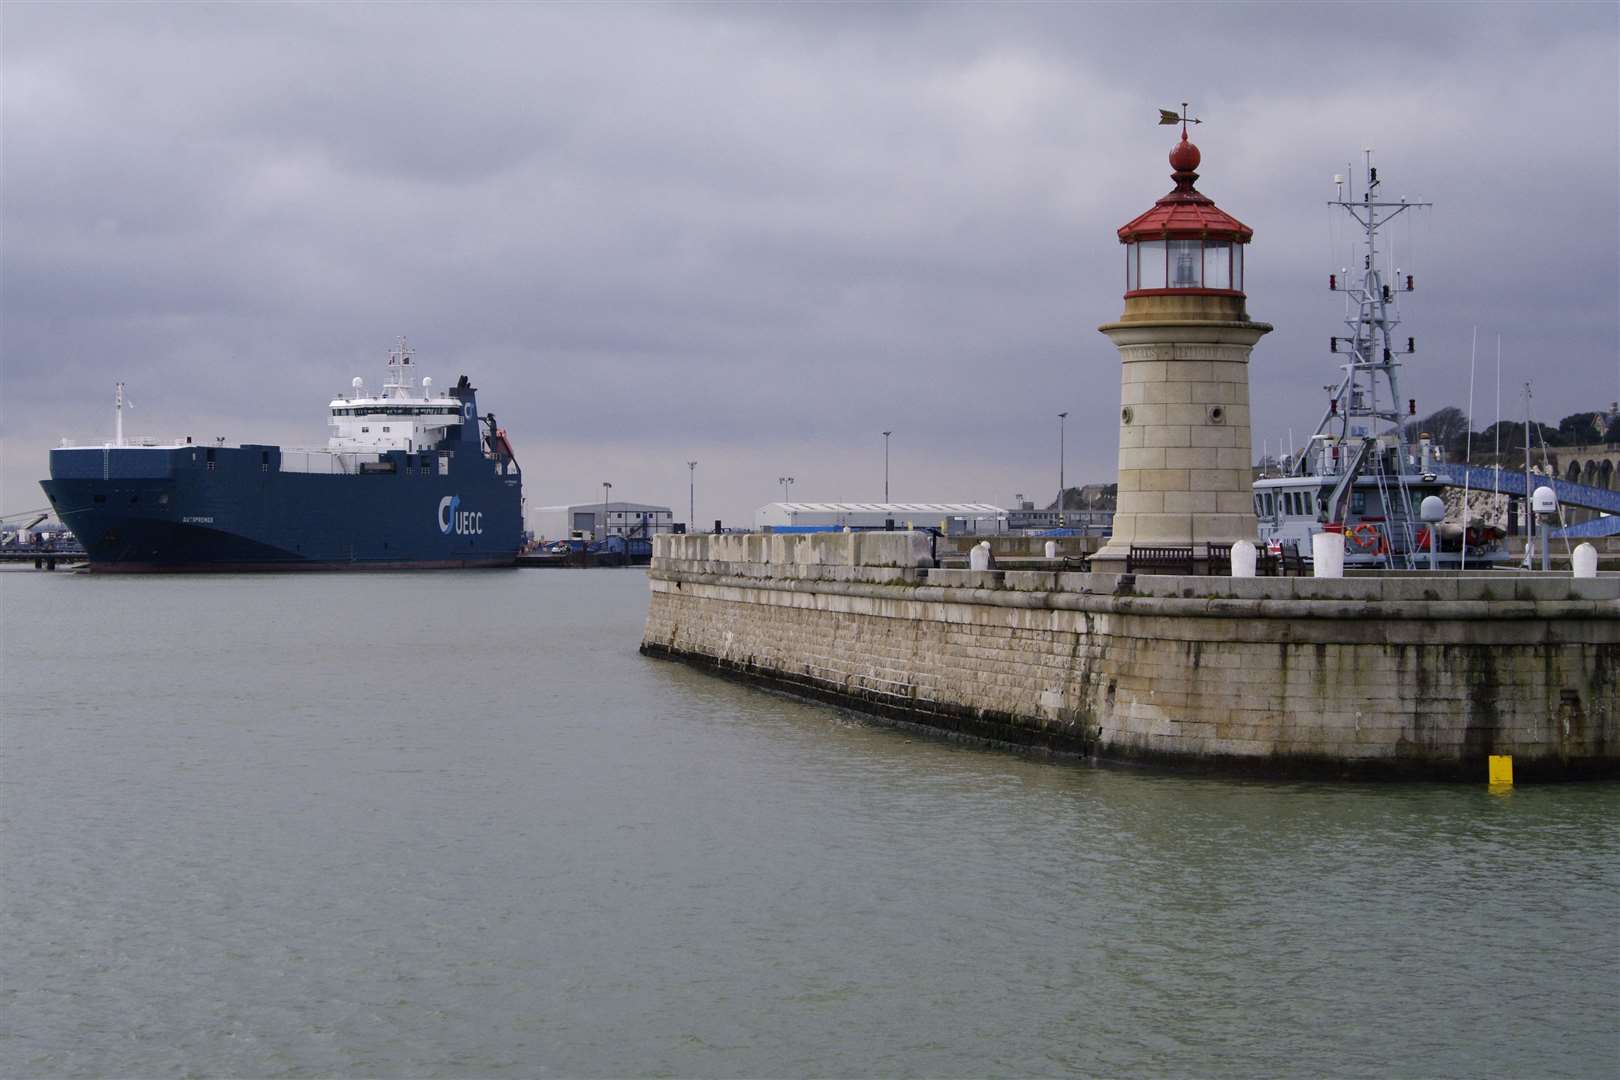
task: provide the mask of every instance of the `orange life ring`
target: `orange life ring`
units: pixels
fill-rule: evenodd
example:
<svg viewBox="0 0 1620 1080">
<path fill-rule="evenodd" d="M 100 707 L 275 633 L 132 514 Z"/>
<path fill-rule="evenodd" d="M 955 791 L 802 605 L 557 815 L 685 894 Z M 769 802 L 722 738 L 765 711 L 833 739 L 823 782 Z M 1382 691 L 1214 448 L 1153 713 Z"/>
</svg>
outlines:
<svg viewBox="0 0 1620 1080">
<path fill-rule="evenodd" d="M 1367 523 L 1360 523 L 1346 530 L 1346 537 L 1359 549 L 1380 556 L 1388 552 L 1381 530 L 1375 525 Z"/>
</svg>

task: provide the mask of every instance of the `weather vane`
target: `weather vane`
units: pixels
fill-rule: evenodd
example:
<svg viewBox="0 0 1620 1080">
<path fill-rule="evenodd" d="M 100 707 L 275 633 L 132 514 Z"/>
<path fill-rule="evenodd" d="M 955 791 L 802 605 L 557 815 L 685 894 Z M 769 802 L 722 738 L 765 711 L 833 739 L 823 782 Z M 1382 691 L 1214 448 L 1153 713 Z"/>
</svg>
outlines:
<svg viewBox="0 0 1620 1080">
<path fill-rule="evenodd" d="M 1172 110 L 1159 109 L 1159 125 L 1166 125 L 1181 124 L 1183 128 L 1183 137 L 1187 134 L 1186 126 L 1188 123 L 1197 124 L 1203 122 L 1199 119 L 1187 116 L 1188 102 L 1182 102 L 1182 111 L 1179 115 Z"/>
</svg>

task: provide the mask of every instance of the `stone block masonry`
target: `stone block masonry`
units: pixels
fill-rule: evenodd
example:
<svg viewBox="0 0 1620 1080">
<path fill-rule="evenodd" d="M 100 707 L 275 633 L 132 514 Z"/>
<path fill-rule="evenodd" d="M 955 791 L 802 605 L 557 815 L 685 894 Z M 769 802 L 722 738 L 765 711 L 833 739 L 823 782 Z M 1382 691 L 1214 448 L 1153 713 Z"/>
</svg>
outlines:
<svg viewBox="0 0 1620 1080">
<path fill-rule="evenodd" d="M 1620 776 L 1620 576 L 1579 581 L 1495 571 L 1474 576 L 1245 579 L 932 569 L 927 535 L 912 533 L 658 536 L 650 571 L 651 601 L 641 650 L 966 739 L 1051 753 L 1277 774 L 1309 773 L 1351 777 L 1420 776 L 1482 780 L 1489 754 L 1513 754 L 1519 780 Z"/>
</svg>

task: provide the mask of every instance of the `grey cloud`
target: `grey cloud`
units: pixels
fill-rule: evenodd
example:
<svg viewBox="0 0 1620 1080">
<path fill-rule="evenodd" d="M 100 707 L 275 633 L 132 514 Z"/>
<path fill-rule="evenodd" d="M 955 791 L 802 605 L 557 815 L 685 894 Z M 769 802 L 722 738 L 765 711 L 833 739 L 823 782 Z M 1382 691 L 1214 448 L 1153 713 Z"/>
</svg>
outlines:
<svg viewBox="0 0 1620 1080">
<path fill-rule="evenodd" d="M 4 508 L 29 501 L 55 436 L 105 432 L 111 380 L 144 384 L 149 422 L 182 431 L 198 416 L 240 438 L 321 439 L 321 404 L 353 374 L 373 376 L 391 337 L 408 332 L 436 375 L 471 374 L 529 459 L 532 498 L 571 499 L 613 469 L 616 492 L 683 505 L 683 459 L 701 452 L 714 515 L 743 519 L 783 470 L 805 473 L 804 496 L 869 489 L 872 433 L 888 426 L 917 498 L 996 498 L 1053 485 L 1057 411 L 1070 409 L 1070 476 L 1100 478 L 1113 470 L 1118 359 L 1094 326 L 1117 316 L 1122 286 L 1115 229 L 1167 190 L 1170 129 L 1153 127 L 1153 108 L 1194 96 L 1207 192 L 1257 230 L 1249 281 L 1251 311 L 1279 327 L 1255 354 L 1256 443 L 1314 423 L 1337 311 L 1327 293 L 1329 177 L 1370 138 L 1392 183 L 1440 204 L 1416 234 L 1422 289 L 1406 313 L 1425 350 L 1408 375 L 1413 394 L 1437 405 L 1466 395 L 1468 334 L 1503 332 L 1513 378 L 1536 373 L 1539 401 L 1555 414 L 1617 395 L 1615 10 L 1598 6 L 610 5 L 9 5 L 5 5 L 2 240 Z M 1384 48 L 1347 50 L 1346 25 L 1378 19 Z"/>
</svg>

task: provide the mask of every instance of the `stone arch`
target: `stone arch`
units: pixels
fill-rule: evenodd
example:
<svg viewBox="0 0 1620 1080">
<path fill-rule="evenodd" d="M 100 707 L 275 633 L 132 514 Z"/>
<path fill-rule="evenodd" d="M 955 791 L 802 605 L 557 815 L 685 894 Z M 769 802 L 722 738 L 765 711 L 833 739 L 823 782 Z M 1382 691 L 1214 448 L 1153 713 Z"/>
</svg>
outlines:
<svg viewBox="0 0 1620 1080">
<path fill-rule="evenodd" d="M 1589 486 L 1596 486 L 1600 466 L 1600 462 L 1595 458 L 1589 460 L 1586 464 L 1582 476 L 1582 483 Z"/>
<path fill-rule="evenodd" d="M 1615 465 L 1613 459 L 1605 459 L 1598 471 L 1597 486 L 1611 490 L 1616 489 Z"/>
<path fill-rule="evenodd" d="M 1579 483 L 1581 476 L 1581 466 L 1578 461 L 1572 460 L 1568 466 L 1564 478 L 1567 482 L 1574 483 Z"/>
</svg>

